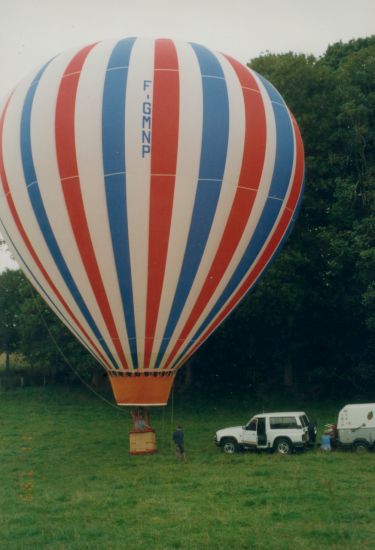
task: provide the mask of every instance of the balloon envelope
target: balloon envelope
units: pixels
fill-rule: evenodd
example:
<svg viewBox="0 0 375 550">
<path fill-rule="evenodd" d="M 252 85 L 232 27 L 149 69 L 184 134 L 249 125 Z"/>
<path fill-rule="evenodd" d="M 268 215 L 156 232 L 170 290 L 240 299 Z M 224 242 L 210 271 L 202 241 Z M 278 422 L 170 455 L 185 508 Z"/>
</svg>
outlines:
<svg viewBox="0 0 375 550">
<path fill-rule="evenodd" d="M 164 39 L 129 39 L 106 41 L 58 55 L 19 84 L 2 106 L 0 124 L 0 229 L 29 280 L 64 323 L 108 371 L 118 404 L 166 404 L 176 370 L 207 338 L 254 285 L 284 241 L 292 225 L 301 196 L 304 170 L 303 147 L 298 127 L 281 96 L 268 81 L 230 57 L 213 52 L 203 46 Z"/>
</svg>

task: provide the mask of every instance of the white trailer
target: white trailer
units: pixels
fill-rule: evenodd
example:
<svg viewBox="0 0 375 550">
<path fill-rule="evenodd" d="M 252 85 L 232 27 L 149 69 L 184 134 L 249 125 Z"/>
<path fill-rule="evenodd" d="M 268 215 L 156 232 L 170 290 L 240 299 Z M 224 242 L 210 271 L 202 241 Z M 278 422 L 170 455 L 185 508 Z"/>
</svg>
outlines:
<svg viewBox="0 0 375 550">
<path fill-rule="evenodd" d="M 339 413 L 337 427 L 339 445 L 352 448 L 359 451 L 372 449 L 375 445 L 375 403 L 369 403 L 365 404 L 350 404 L 345 406 Z"/>
</svg>

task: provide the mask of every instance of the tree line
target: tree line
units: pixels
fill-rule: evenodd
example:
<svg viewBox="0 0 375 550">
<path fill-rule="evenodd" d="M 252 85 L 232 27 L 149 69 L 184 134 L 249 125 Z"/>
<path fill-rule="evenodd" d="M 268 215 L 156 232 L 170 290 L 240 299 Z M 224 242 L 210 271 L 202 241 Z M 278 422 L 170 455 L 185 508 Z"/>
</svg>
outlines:
<svg viewBox="0 0 375 550">
<path fill-rule="evenodd" d="M 271 392 L 283 387 L 292 392 L 298 391 L 315 396 L 370 396 L 375 386 L 375 58 L 375 36 L 332 44 L 321 58 L 294 53 L 278 54 L 266 53 L 252 60 L 249 66 L 270 80 L 280 92 L 297 120 L 303 137 L 306 159 L 305 192 L 300 214 L 287 244 L 252 292 L 190 360 L 180 374 L 181 386 L 195 390 L 208 387 L 217 392 Z M 99 372 L 94 360 L 73 337 L 29 286 L 21 272 L 8 270 L 0 274 L 0 350 L 9 357 L 15 352 L 21 354 L 33 368 L 46 371 L 52 376 L 67 376 L 69 369 L 59 351 L 59 347 L 80 372 L 90 374 Z"/>
</svg>

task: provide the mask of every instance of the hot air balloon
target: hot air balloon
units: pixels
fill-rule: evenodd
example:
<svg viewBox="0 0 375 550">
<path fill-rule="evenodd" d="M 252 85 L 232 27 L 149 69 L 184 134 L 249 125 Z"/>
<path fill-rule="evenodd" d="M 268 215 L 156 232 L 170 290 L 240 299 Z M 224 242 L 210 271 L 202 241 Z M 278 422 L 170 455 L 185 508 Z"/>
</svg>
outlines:
<svg viewBox="0 0 375 550">
<path fill-rule="evenodd" d="M 0 109 L 0 230 L 30 282 L 69 329 L 107 371 L 118 405 L 166 405 L 175 373 L 220 324 L 258 280 L 284 242 L 294 222 L 302 193 L 304 170 L 303 146 L 297 124 L 277 90 L 264 78 L 232 58 L 196 44 L 163 39 L 128 38 L 95 43 L 81 49 L 60 54 L 35 71 L 14 89 Z"/>
</svg>

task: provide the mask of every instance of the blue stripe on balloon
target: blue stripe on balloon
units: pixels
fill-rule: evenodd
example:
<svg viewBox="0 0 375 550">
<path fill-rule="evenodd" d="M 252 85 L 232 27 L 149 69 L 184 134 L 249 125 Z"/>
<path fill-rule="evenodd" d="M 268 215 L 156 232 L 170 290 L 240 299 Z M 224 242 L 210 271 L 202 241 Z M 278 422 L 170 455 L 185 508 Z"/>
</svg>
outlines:
<svg viewBox="0 0 375 550">
<path fill-rule="evenodd" d="M 267 81 L 262 78 L 263 84 L 271 97 L 276 126 L 276 150 L 274 170 L 268 197 L 260 218 L 249 243 L 240 262 L 220 297 L 198 330 L 172 365 L 176 366 L 192 344 L 198 339 L 230 297 L 234 293 L 260 252 L 273 228 L 279 214 L 290 183 L 292 173 L 294 157 L 294 137 L 292 124 L 288 112 L 280 95 Z M 276 251 L 280 251 L 285 240 L 284 238 Z"/>
<path fill-rule="evenodd" d="M 261 75 L 255 71 L 253 69 L 253 72 L 262 82 L 265 88 L 272 103 L 274 104 L 278 103 L 284 107 L 287 108 L 286 104 L 283 98 L 276 88 L 266 79 Z"/>
<path fill-rule="evenodd" d="M 117 43 L 110 56 L 105 79 L 103 97 L 102 126 L 103 159 L 107 205 L 114 257 L 126 324 L 131 355 L 134 368 L 138 368 L 137 345 L 132 283 L 127 210 L 126 184 L 125 143 L 125 109 L 129 59 L 135 38 L 127 38 Z"/>
<path fill-rule="evenodd" d="M 47 292 L 42 286 L 36 278 L 27 264 L 25 260 L 8 233 L 2 220 L 0 216 L 1 232 L 5 235 L 7 242 L 11 243 L 11 245 L 22 262 L 24 267 L 30 276 L 33 280 L 35 284 L 39 289 L 39 294 L 44 295 L 44 300 L 49 303 L 51 308 L 55 308 L 59 312 L 60 316 L 64 319 L 64 323 L 69 327 L 69 329 L 82 344 L 87 348 L 87 343 L 85 343 L 81 336 L 53 301 Z M 101 359 L 96 354 L 94 350 L 93 351 L 90 346 L 90 352 L 95 358 L 99 363 L 103 364 Z"/>
<path fill-rule="evenodd" d="M 35 216 L 49 250 L 63 279 L 81 312 L 105 352 L 115 367 L 119 368 L 93 319 L 74 281 L 60 250 L 48 218 L 43 202 L 38 183 L 32 154 L 31 137 L 31 117 L 33 101 L 38 83 L 44 71 L 50 62 L 48 62 L 38 73 L 31 84 L 25 98 L 21 118 L 21 153 L 24 175 L 28 193 Z"/>
<path fill-rule="evenodd" d="M 175 295 L 155 366 L 159 367 L 167 346 L 172 335 L 192 286 L 204 252 L 216 210 L 223 179 L 227 154 L 229 126 L 229 109 L 228 94 L 223 72 L 220 63 L 214 54 L 200 45 L 191 44 L 198 60 L 202 77 L 203 105 L 203 119 L 202 142 L 198 184 L 184 258 Z"/>
</svg>

